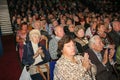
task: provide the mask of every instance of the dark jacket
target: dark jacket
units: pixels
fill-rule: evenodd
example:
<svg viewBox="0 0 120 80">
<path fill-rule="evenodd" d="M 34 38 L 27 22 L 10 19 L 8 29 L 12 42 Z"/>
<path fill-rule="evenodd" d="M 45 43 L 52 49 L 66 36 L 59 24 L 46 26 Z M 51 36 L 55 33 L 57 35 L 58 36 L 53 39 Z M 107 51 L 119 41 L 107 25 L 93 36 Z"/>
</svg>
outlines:
<svg viewBox="0 0 120 80">
<path fill-rule="evenodd" d="M 113 30 L 110 32 L 109 33 L 109 34 L 113 41 L 117 49 L 118 46 L 120 46 L 120 35 L 116 32 Z"/>
<path fill-rule="evenodd" d="M 89 54 L 89 58 L 91 60 L 91 62 L 96 65 L 97 68 L 96 80 L 117 80 L 115 79 L 116 77 L 114 76 L 114 74 L 111 73 L 113 72 L 113 68 L 112 68 L 112 65 L 109 62 L 108 63 L 106 63 L 106 66 L 103 65 L 103 64 L 99 61 L 99 59 L 97 58 L 96 54 L 93 51 L 92 49 L 88 49 L 86 51 Z M 114 78 L 115 77 L 115 78 Z"/>
<path fill-rule="evenodd" d="M 27 42 L 25 46 L 24 44 L 24 49 L 23 54 L 22 63 L 25 65 L 29 65 L 29 66 L 33 64 L 35 60 L 34 58 L 33 60 L 34 53 L 31 42 L 29 40 L 28 44 Z M 45 56 L 46 57 L 42 57 L 43 61 L 38 63 L 38 64 L 35 65 L 40 65 L 45 63 L 49 61 L 50 60 L 50 56 L 48 52 L 45 48 L 45 47 L 39 44 L 37 45 L 40 47 L 42 47 L 43 52 Z"/>
</svg>

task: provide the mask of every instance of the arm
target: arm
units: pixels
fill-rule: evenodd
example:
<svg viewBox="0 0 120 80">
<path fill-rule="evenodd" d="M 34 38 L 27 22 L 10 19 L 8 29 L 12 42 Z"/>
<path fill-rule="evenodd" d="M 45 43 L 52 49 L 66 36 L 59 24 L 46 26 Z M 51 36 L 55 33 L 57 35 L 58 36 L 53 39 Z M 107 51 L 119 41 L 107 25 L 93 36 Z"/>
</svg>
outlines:
<svg viewBox="0 0 120 80">
<path fill-rule="evenodd" d="M 28 65 L 27 58 L 27 48 L 25 44 L 24 46 L 23 50 L 24 49 L 23 53 L 22 62 L 24 65 Z"/>
<path fill-rule="evenodd" d="M 33 55 L 32 52 L 29 51 L 31 51 L 28 46 L 28 44 L 24 45 L 24 46 L 23 50 L 24 49 L 23 53 L 22 62 L 24 65 L 30 65 L 34 63 Z"/>
<path fill-rule="evenodd" d="M 57 59 L 58 58 L 57 55 L 58 54 L 57 51 L 58 46 L 56 41 L 53 39 L 51 41 L 50 39 L 49 46 L 49 52 L 52 59 Z"/>
<path fill-rule="evenodd" d="M 37 65 L 41 65 L 50 61 L 50 57 L 49 53 L 44 46 L 40 46 L 42 47 L 43 54 L 45 55 L 41 56 L 43 60 L 43 61 L 38 63 Z"/>
</svg>

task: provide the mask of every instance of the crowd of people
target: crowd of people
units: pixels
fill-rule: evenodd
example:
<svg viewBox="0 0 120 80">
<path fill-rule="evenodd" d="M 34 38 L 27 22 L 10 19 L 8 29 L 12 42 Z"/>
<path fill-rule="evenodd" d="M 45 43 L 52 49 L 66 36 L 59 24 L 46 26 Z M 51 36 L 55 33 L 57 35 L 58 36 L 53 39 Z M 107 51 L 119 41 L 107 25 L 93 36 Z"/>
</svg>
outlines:
<svg viewBox="0 0 120 80">
<path fill-rule="evenodd" d="M 99 11 L 94 10 L 94 6 L 92 10 L 88 6 L 84 5 L 80 0 L 8 0 L 9 9 L 11 20 L 12 25 L 15 36 L 16 46 L 18 49 L 21 64 L 23 64 L 27 67 L 27 71 L 30 73 L 32 80 L 118 80 L 119 78 L 118 74 L 119 74 L 117 70 L 115 69 L 120 70 L 120 67 L 113 68 L 115 63 L 119 64 L 120 62 L 120 18 L 119 11 L 116 11 L 116 9 L 113 13 L 112 10 L 106 13 L 106 9 L 102 10 L 104 5 L 100 5 L 103 7 L 97 6 L 100 7 L 96 9 Z M 54 76 L 50 77 L 50 67 L 49 63 L 53 61 L 57 62 L 52 66 L 56 65 L 53 72 Z M 104 0 L 103 3 L 105 3 Z"/>
</svg>

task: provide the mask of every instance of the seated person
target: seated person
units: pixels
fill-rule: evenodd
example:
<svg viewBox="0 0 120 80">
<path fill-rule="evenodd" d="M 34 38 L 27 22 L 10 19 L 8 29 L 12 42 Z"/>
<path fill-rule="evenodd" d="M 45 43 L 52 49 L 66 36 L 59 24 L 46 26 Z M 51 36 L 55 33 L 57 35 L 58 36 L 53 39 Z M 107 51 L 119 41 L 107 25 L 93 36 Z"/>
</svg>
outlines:
<svg viewBox="0 0 120 80">
<path fill-rule="evenodd" d="M 54 80 L 95 80 L 96 67 L 91 63 L 89 59 L 89 56 L 86 52 L 84 56 L 85 57 L 83 57 L 79 55 L 75 55 L 76 53 L 74 41 L 71 37 L 67 35 L 67 36 L 65 35 L 58 43 L 58 52 L 61 52 L 58 54 L 61 54 L 61 57 L 57 60 L 54 71 Z"/>
<path fill-rule="evenodd" d="M 22 63 L 28 67 L 28 73 L 29 71 L 32 79 L 33 80 L 43 80 L 44 78 L 42 77 L 47 75 L 48 78 L 49 74 L 48 76 L 47 73 L 48 70 L 50 70 L 44 67 L 48 67 L 46 63 L 50 60 L 50 56 L 48 52 L 45 47 L 40 45 L 39 41 L 41 34 L 40 36 L 40 31 L 36 29 L 34 29 L 30 31 L 29 35 L 30 41 L 26 43 L 25 47 L 24 45 L 24 50 L 23 54 Z M 41 68 L 42 66 L 42 71 L 43 75 L 40 75 L 39 71 L 37 70 L 36 70 L 39 66 Z M 43 65 L 44 64 L 46 65 Z"/>
<path fill-rule="evenodd" d="M 114 64 L 113 58 L 115 50 L 114 47 L 109 49 L 110 50 L 106 49 L 103 53 L 103 49 L 104 45 L 101 39 L 98 35 L 94 35 L 89 41 L 89 49 L 85 51 L 88 53 L 89 57 L 89 58 L 93 64 L 95 64 L 97 68 L 96 80 L 116 80 L 116 78 L 115 74 L 112 73 L 114 72 L 112 64 Z"/>
<path fill-rule="evenodd" d="M 88 46 L 88 40 L 85 36 L 84 30 L 82 26 L 79 25 L 75 27 L 74 32 L 76 36 L 76 38 L 74 39 L 76 43 L 76 48 L 77 46 L 78 53 L 83 53 L 86 49 L 90 48 Z"/>
<path fill-rule="evenodd" d="M 57 25 L 54 29 L 55 37 L 52 38 L 49 43 L 49 49 L 50 55 L 52 59 L 53 60 L 59 59 L 58 58 L 57 53 L 58 55 L 57 50 L 58 46 L 58 42 L 64 35 L 64 31 L 62 26 L 61 28 L 60 24 L 58 27 Z"/>
<path fill-rule="evenodd" d="M 104 23 L 99 23 L 96 28 L 96 33 L 94 34 L 99 35 L 102 40 L 102 41 L 106 48 L 109 47 L 115 47 L 115 46 L 112 39 L 108 34 L 108 33 L 105 32 L 106 28 Z"/>
<path fill-rule="evenodd" d="M 116 50 L 119 45 L 120 47 L 120 25 L 119 27 L 120 23 L 119 21 L 113 21 L 112 24 L 112 30 L 108 33 L 112 39 L 115 45 Z"/>
<path fill-rule="evenodd" d="M 73 38 L 77 37 L 76 36 L 74 33 L 74 28 L 76 27 L 72 24 L 68 26 L 64 26 L 64 30 L 65 34 L 71 36 Z"/>
<path fill-rule="evenodd" d="M 27 27 L 28 27 L 27 23 L 25 22 L 24 21 L 21 25 L 21 26 L 20 30 L 17 31 L 16 38 L 16 42 L 18 43 L 18 47 L 19 51 L 18 49 L 19 53 L 20 61 L 22 61 L 23 51 L 23 47 L 26 40 L 26 38 L 28 31 Z"/>
</svg>

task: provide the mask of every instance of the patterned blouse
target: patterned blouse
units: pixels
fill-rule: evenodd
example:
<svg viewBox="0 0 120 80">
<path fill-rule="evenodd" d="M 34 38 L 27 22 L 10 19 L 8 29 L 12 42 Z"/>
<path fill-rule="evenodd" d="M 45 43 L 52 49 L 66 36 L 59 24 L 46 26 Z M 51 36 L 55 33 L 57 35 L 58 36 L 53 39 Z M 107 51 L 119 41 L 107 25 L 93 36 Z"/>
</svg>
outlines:
<svg viewBox="0 0 120 80">
<path fill-rule="evenodd" d="M 81 59 L 84 58 L 82 56 L 78 55 L 75 56 L 75 58 L 77 62 L 78 63 L 74 63 L 69 60 L 62 55 L 61 57 L 57 62 L 55 66 L 54 73 L 54 80 L 91 80 L 95 80 L 95 76 L 94 75 L 93 79 L 91 77 L 88 72 L 87 70 L 86 72 L 86 70 L 82 65 Z"/>
</svg>

